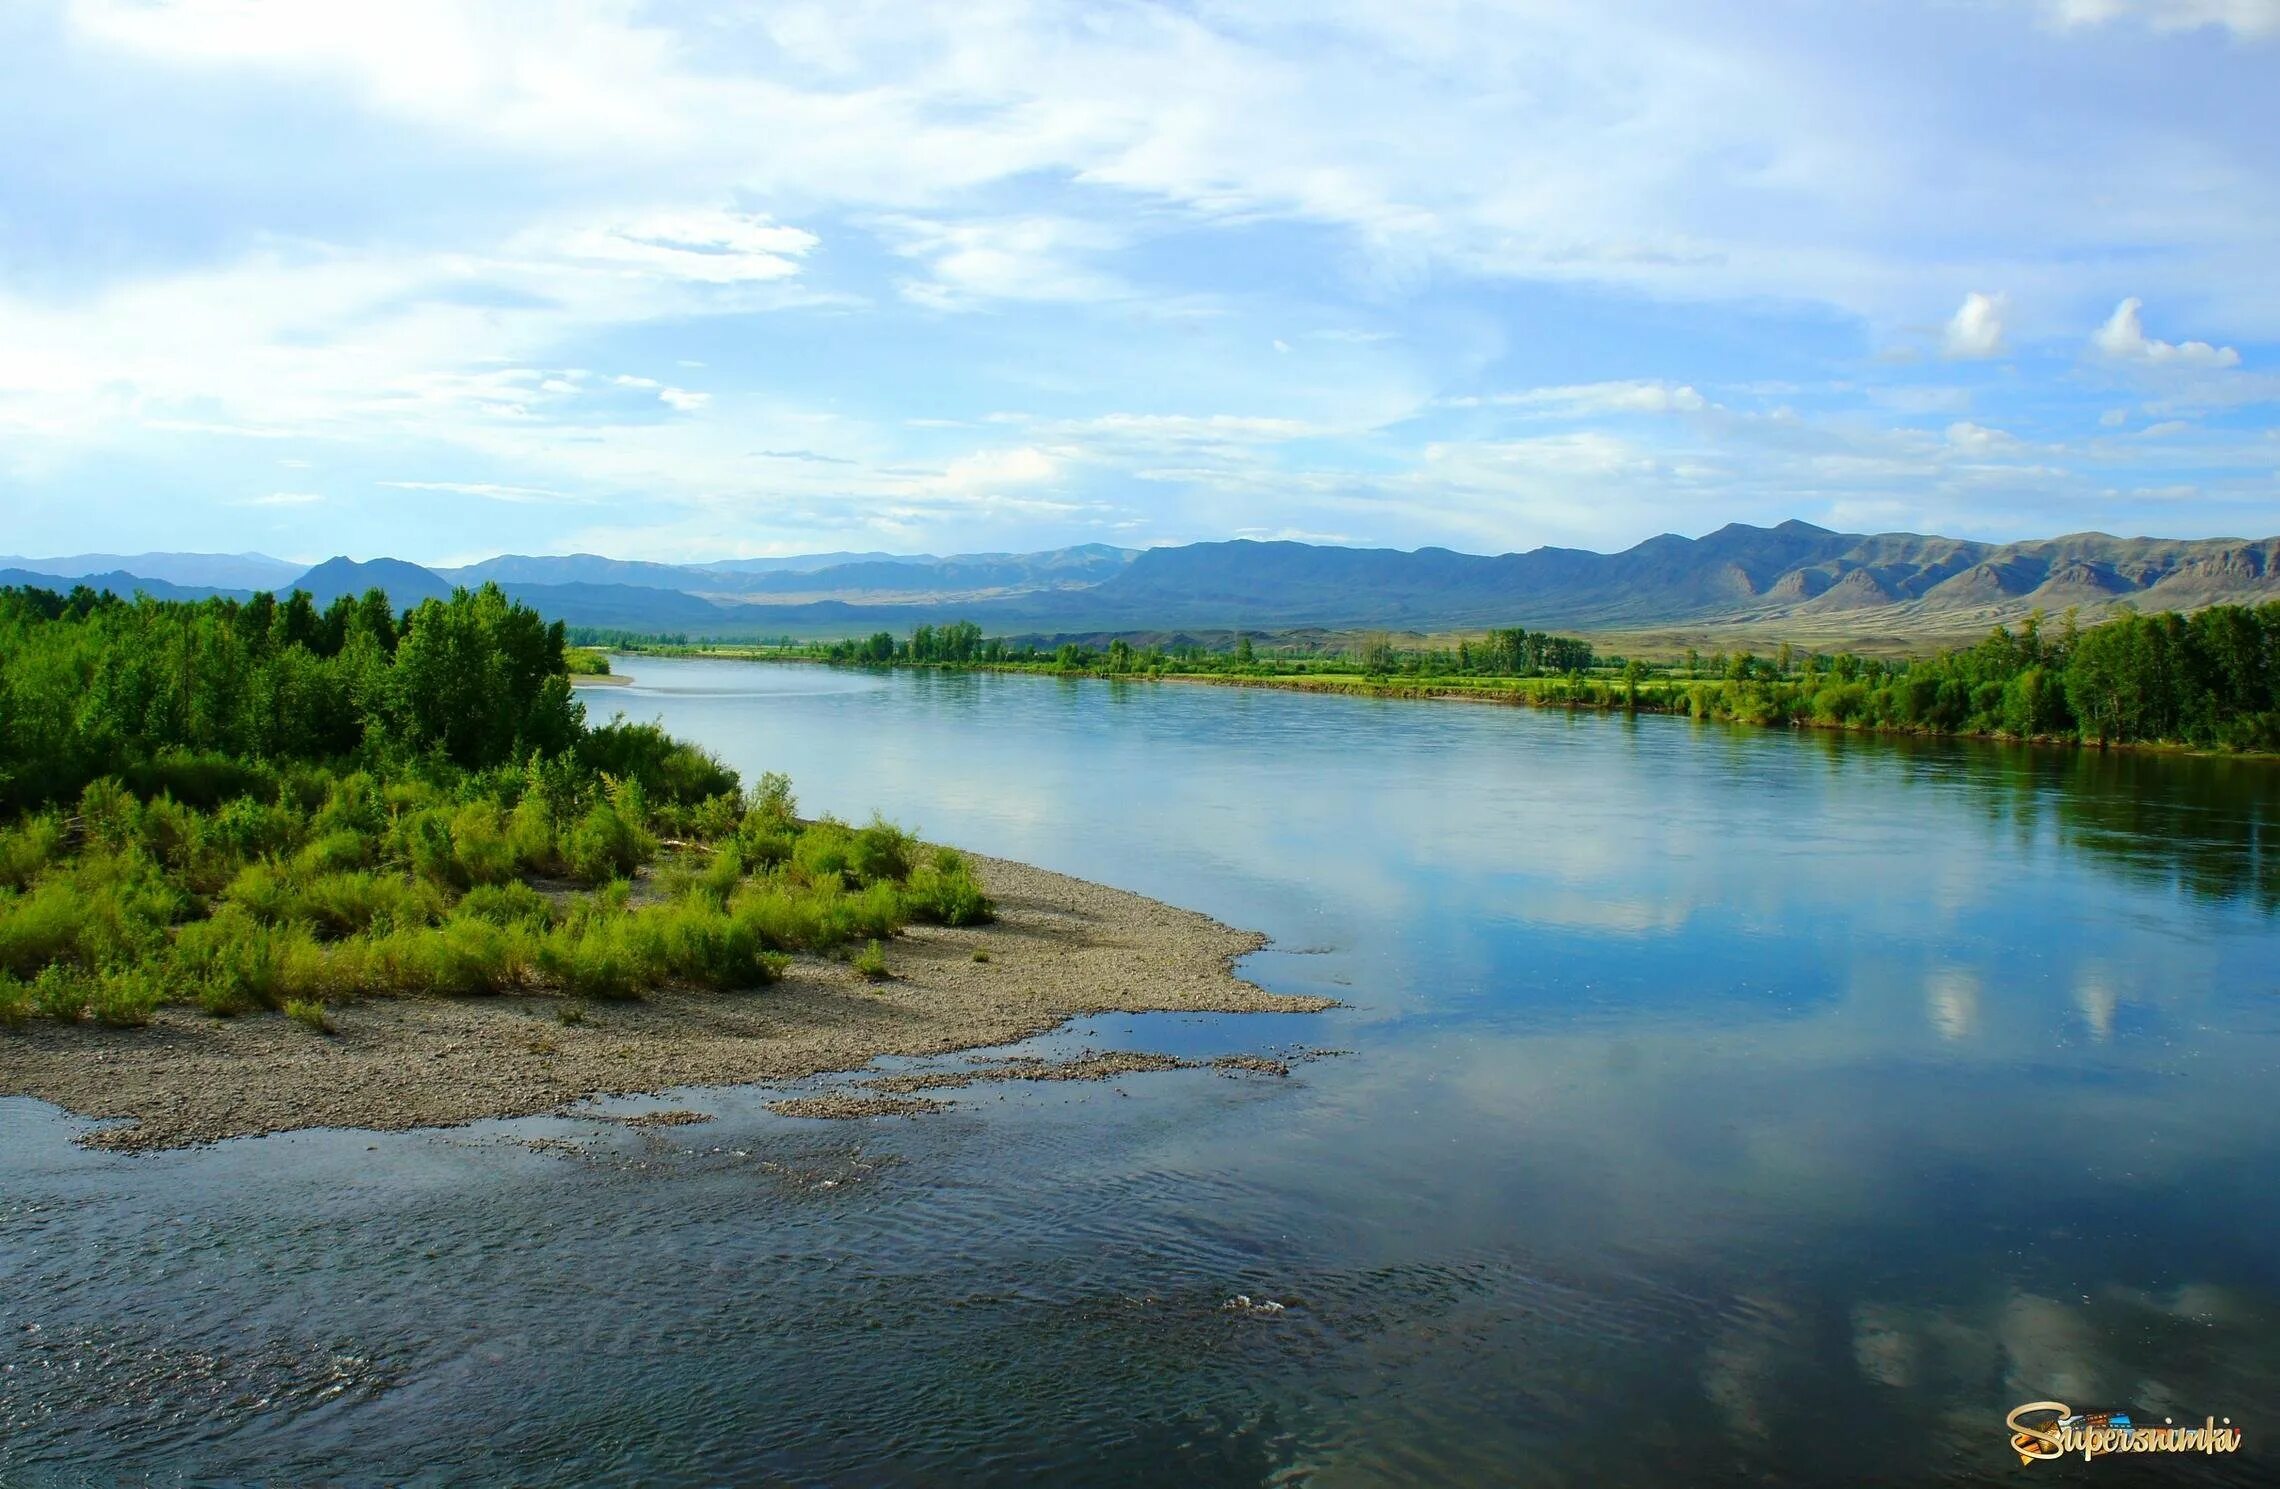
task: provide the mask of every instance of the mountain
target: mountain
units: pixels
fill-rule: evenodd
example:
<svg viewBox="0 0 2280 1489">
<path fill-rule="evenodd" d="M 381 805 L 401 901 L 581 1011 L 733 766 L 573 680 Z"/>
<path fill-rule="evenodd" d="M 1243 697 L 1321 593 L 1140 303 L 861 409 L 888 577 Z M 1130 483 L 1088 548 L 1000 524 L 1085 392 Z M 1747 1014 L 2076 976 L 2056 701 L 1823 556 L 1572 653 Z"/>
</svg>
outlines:
<svg viewBox="0 0 2280 1489">
<path fill-rule="evenodd" d="M 279 591 L 305 590 L 319 607 L 327 605 L 342 595 L 359 596 L 372 587 L 384 590 L 397 610 L 409 609 L 427 598 L 448 599 L 456 586 L 428 569 L 400 560 L 386 558 L 363 562 L 337 556 L 306 571 Z"/>
<path fill-rule="evenodd" d="M 804 571 L 765 573 L 743 577 L 736 589 L 744 595 L 859 600 L 876 596 L 949 598 L 955 596 L 986 598 L 1046 590 L 1090 588 L 1112 578 L 1141 556 L 1139 552 L 1098 544 L 1028 554 L 994 553 L 911 560 L 864 560 Z"/>
<path fill-rule="evenodd" d="M 715 577 L 700 567 L 608 558 L 598 555 L 582 554 L 541 556 L 503 555 L 458 568 L 441 568 L 431 571 L 456 583 L 474 586 L 488 580 L 506 584 L 568 585 L 572 584 L 633 586 L 690 592 Z"/>
<path fill-rule="evenodd" d="M 738 570 L 614 560 L 599 555 L 507 556 L 440 573 L 401 561 L 333 559 L 275 588 L 306 587 L 320 603 L 379 585 L 400 609 L 489 578 L 548 617 L 590 627 L 730 638 L 760 635 L 841 636 L 968 618 L 995 634 L 1393 628 L 1426 631 L 1512 625 L 1600 632 L 1749 629 L 1815 640 L 1875 636 L 1949 639 L 2042 611 L 2078 609 L 2087 621 L 2124 602 L 2143 610 L 2190 610 L 2216 603 L 2280 600 L 2280 538 L 2175 540 L 2083 533 L 2002 545 L 1913 533 L 1853 534 L 1792 520 L 1767 528 L 1735 523 L 1695 539 L 1666 533 L 1618 553 L 1551 547 L 1487 557 L 1437 548 L 1403 551 L 1242 540 L 1135 551 L 1094 544 L 1039 553 L 851 559 L 818 567 Z M 183 599 L 214 592 L 123 571 L 96 576 L 114 591 Z M 0 581 L 67 589 L 71 581 L 17 570 Z"/>
<path fill-rule="evenodd" d="M 70 579 L 126 573 L 144 580 L 197 589 L 258 591 L 275 589 L 290 582 L 302 572 L 304 566 L 260 554 L 145 553 L 136 555 L 84 554 L 43 559 L 0 557 L 0 566 Z"/>
<path fill-rule="evenodd" d="M 716 561 L 696 566 L 720 573 L 746 573 L 805 572 L 852 563 L 874 562 L 893 563 L 931 563 L 939 561 L 935 555 L 897 555 L 881 552 L 836 552 L 823 554 Z"/>
<path fill-rule="evenodd" d="M 0 569 L 0 587 L 38 588 L 65 594 L 80 585 L 99 591 L 108 591 L 123 598 L 131 598 L 139 592 L 157 600 L 193 600 L 217 597 L 249 599 L 253 591 L 190 585 L 181 585 L 121 571 L 68 576 L 9 567 Z"/>
</svg>

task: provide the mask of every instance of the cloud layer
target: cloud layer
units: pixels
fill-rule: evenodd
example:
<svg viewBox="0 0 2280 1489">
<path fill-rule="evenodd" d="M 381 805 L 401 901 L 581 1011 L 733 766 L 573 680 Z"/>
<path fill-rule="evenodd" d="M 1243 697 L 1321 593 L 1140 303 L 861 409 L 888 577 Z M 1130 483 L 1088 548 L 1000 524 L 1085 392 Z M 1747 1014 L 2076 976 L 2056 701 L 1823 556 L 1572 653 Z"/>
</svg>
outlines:
<svg viewBox="0 0 2280 1489">
<path fill-rule="evenodd" d="M 1397 544 L 1627 543 L 1655 532 L 1785 516 L 2007 536 L 2064 528 L 2280 531 L 2280 286 L 2269 273 L 2280 0 L 1991 0 L 1947 6 L 1777 4 L 1737 15 L 1670 3 L 1147 6 L 628 3 L 624 0 L 415 0 L 369 9 L 269 0 L 40 0 L 0 15 L 0 126 L 43 147 L 0 159 L 0 480 L 22 550 L 148 544 L 425 556 L 596 547 L 656 558 L 830 547 L 1002 548 L 1294 531 Z"/>
</svg>

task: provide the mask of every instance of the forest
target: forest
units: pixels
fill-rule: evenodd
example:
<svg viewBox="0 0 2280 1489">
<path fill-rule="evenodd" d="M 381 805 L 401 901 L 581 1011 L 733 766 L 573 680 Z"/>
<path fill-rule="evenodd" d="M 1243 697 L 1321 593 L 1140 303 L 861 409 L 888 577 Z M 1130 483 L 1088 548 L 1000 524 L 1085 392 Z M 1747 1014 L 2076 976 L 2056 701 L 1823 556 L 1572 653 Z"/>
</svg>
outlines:
<svg viewBox="0 0 2280 1489">
<path fill-rule="evenodd" d="M 747 791 L 735 771 L 650 724 L 589 724 L 568 679 L 564 631 L 488 585 L 397 613 L 378 590 L 317 610 L 304 595 L 175 603 L 27 589 L 0 591 L 0 1025 L 34 1016 L 133 1025 L 178 1002 L 224 1017 L 274 1009 L 324 1031 L 328 1003 L 368 996 L 552 993 L 573 1020 L 587 998 L 627 998 L 669 984 L 739 991 L 775 980 L 793 953 L 845 954 L 864 975 L 885 975 L 882 943 L 911 921 L 976 924 L 993 913 L 967 863 L 891 824 L 801 819 L 787 779 L 771 774 Z"/>
<path fill-rule="evenodd" d="M 2191 614 L 2122 612 L 2096 625 L 2031 616 L 2015 629 L 1998 626 L 1975 645 L 1905 660 L 1781 648 L 1769 656 L 1737 651 L 1659 660 L 1598 654 L 1587 639 L 1513 627 L 1406 647 L 1384 632 L 1344 639 L 1235 636 L 1229 645 L 1060 642 L 1053 647 L 984 636 L 972 622 L 920 627 L 902 641 L 883 631 L 860 640 L 761 647 L 694 646 L 619 638 L 624 648 L 819 661 L 843 665 L 966 668 L 1122 678 L 1198 681 L 1380 696 L 1464 697 L 1561 707 L 1629 709 L 1744 722 L 2115 745 L 2155 744 L 2234 752 L 2280 752 L 2280 602 L 2256 606 L 2215 606 Z"/>
</svg>

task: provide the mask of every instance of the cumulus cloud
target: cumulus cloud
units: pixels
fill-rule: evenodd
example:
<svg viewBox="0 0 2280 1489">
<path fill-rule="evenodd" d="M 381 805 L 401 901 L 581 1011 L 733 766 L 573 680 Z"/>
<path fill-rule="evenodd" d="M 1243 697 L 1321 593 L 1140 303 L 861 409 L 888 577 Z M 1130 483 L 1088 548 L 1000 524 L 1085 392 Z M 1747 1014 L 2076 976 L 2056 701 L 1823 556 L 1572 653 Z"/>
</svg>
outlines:
<svg viewBox="0 0 2280 1489">
<path fill-rule="evenodd" d="M 2236 366 L 2240 360 L 2237 350 L 2198 341 L 2171 343 L 2147 337 L 2142 325 L 2142 301 L 2133 297 L 2122 300 L 2108 320 L 2093 334 L 2093 345 L 2102 354 L 2118 361 L 2136 361 L 2196 368 L 2221 368 Z"/>
<path fill-rule="evenodd" d="M 2004 313 L 2007 307 L 2007 296 L 1974 292 L 1967 293 L 1962 304 L 1946 324 L 1942 340 L 1942 354 L 1953 359 L 1983 359 L 1998 356 L 2004 351 Z"/>
<path fill-rule="evenodd" d="M 2017 451 L 2022 447 L 2020 441 L 2008 432 L 1968 421 L 1960 421 L 1950 425 L 1946 431 L 1947 442 L 1959 451 L 1970 455 L 1983 456 Z"/>
</svg>

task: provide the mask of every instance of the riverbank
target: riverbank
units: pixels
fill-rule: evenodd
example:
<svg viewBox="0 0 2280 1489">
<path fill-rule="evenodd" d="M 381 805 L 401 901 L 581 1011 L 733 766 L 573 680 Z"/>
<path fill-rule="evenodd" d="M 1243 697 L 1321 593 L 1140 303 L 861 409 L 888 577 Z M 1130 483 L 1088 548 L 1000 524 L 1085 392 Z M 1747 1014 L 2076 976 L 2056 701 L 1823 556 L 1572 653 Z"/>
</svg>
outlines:
<svg viewBox="0 0 2280 1489">
<path fill-rule="evenodd" d="M 1656 714 L 1762 727 L 1783 727 L 1886 737 L 2032 745 L 2052 749 L 2104 751 L 2267 762 L 2280 760 L 2280 751 L 2206 746 L 2164 739 L 2086 739 L 2074 734 L 2018 733 L 1995 730 L 1957 730 L 1814 716 L 1804 710 L 1794 682 L 1733 684 L 1713 679 L 1651 677 L 1637 682 L 1635 693 L 1621 678 L 1564 676 L 1423 678 L 1379 677 L 1342 673 L 1263 673 L 1154 671 L 1119 674 L 1018 663 L 895 663 L 882 665 L 900 669 L 1088 678 L 1131 683 L 1168 683 L 1299 692 L 1398 701 L 1458 702 L 1604 713 Z M 708 650 L 626 651 L 624 655 L 827 666 L 845 665 L 813 657 L 727 647 Z"/>
<path fill-rule="evenodd" d="M 664 989 L 638 1001 L 567 1004 L 560 997 L 376 998 L 335 1006 L 332 1034 L 319 1034 L 274 1014 L 223 1020 L 169 1006 L 139 1030 L 39 1023 L 0 1033 L 0 1095 L 35 1096 L 83 1117 L 127 1123 L 90 1132 L 88 1145 L 136 1152 L 316 1126 L 397 1130 L 543 1113 L 578 1100 L 688 1086 L 770 1082 L 860 1068 L 883 1056 L 927 1056 L 1014 1042 L 1081 1016 L 1113 1012 L 1319 1012 L 1331 1001 L 1271 994 L 1234 975 L 1234 959 L 1265 944 L 1264 938 L 1149 898 L 1007 860 L 967 855 L 999 909 L 997 923 L 976 927 L 914 926 L 887 945 L 888 981 L 868 982 L 842 961 L 800 956 L 779 983 L 740 994 Z"/>
</svg>

